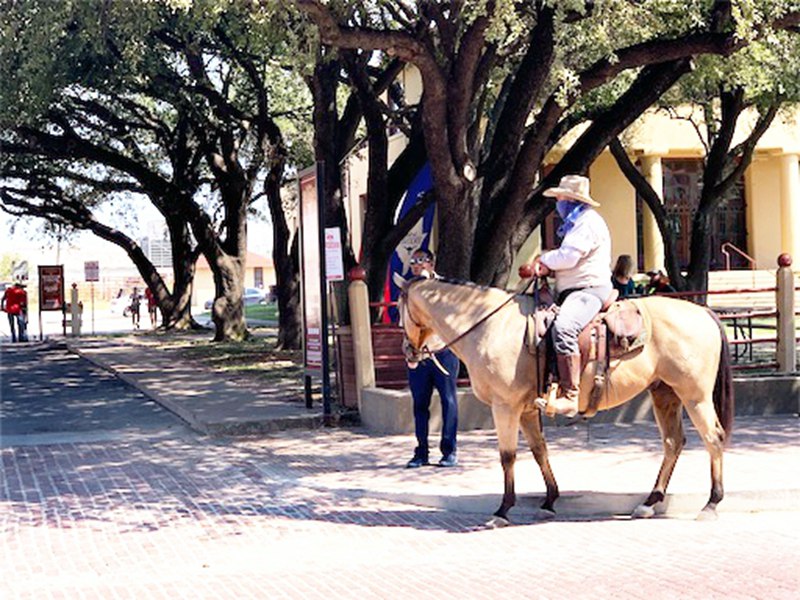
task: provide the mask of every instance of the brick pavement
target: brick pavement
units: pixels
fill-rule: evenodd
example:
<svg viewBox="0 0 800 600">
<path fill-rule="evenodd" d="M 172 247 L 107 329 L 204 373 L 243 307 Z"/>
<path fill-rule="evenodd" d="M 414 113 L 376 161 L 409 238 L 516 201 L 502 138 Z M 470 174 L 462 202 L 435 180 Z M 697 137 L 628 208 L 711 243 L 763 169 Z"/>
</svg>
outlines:
<svg viewBox="0 0 800 600">
<path fill-rule="evenodd" d="M 652 424 L 586 427 L 547 429 L 552 461 L 564 496 L 559 502 L 560 519 L 540 521 L 533 498 L 543 486 L 527 450 L 521 451 L 517 471 L 520 502 L 511 514 L 517 526 L 489 532 L 480 526 L 499 502 L 501 476 L 492 432 L 460 433 L 460 468 L 403 470 L 413 444 L 409 436 L 376 436 L 359 429 L 278 432 L 259 439 L 213 440 L 183 431 L 85 432 L 80 435 L 19 436 L 3 448 L 0 481 L 0 598 L 439 598 L 443 596 L 470 598 L 524 597 L 543 598 L 795 598 L 800 580 L 796 566 L 800 536 L 798 419 L 788 416 L 775 419 L 738 419 L 733 445 L 725 456 L 726 496 L 717 522 L 699 523 L 690 519 L 708 497 L 708 459 L 688 426 L 689 445 L 678 463 L 671 490 L 687 502 L 670 517 L 636 522 L 597 509 L 641 498 L 649 489 L 658 468 L 660 445 Z M 131 361 L 130 348 L 111 344 L 94 350 L 123 364 L 139 366 L 128 378 L 143 383 L 154 381 L 171 394 L 190 383 L 207 384 L 200 376 L 145 362 L 146 346 Z M 224 397 L 212 385 L 199 394 L 187 388 L 185 402 L 212 401 L 205 414 L 224 416 L 231 406 L 240 411 L 251 392 L 244 386 L 226 386 Z M 607 501 L 593 506 L 580 503 L 594 497 Z"/>
<path fill-rule="evenodd" d="M 496 500 L 500 479 L 490 432 L 474 432 L 461 435 L 462 466 L 456 470 L 424 469 L 409 472 L 401 468 L 411 441 L 405 436 L 377 437 L 358 430 L 283 432 L 259 439 L 226 441 L 183 435 L 161 436 L 113 436 L 86 442 L 38 443 L 3 448 L 0 496 L 0 530 L 2 534 L 0 598 L 312 598 L 495 598 L 500 596 L 547 598 L 794 598 L 800 582 L 800 511 L 724 512 L 716 522 L 701 523 L 682 517 L 637 521 L 612 517 L 542 521 L 523 511 L 515 518 L 519 526 L 488 532 L 479 526 L 488 516 L 480 510 L 443 509 L 401 499 L 404 488 L 451 496 L 465 492 L 474 499 L 472 486 L 490 466 L 494 482 L 482 490 Z M 563 490 L 569 490 L 571 461 L 577 468 L 588 447 L 597 453 L 604 440 L 602 427 L 592 441 L 563 431 L 550 436 L 553 454 L 564 454 L 564 464 L 556 468 Z M 629 435 L 626 453 L 651 453 L 651 442 Z M 791 443 L 797 428 L 775 431 L 775 439 Z M 611 464 L 627 460 L 603 449 Z M 707 478 L 696 484 L 705 492 Z M 519 468 L 531 470 L 528 458 Z"/>
</svg>

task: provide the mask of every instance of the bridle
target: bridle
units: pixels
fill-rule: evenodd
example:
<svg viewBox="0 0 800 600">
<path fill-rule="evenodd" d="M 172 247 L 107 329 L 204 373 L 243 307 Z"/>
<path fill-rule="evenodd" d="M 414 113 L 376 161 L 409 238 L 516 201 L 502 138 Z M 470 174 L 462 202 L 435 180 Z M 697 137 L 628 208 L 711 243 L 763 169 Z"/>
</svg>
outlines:
<svg viewBox="0 0 800 600">
<path fill-rule="evenodd" d="M 484 315 L 464 331 L 435 351 L 440 352 L 449 348 L 461 340 L 490 318 L 501 310 L 520 294 L 525 293 L 533 283 L 538 302 L 538 277 L 534 277 L 527 282 L 523 281 L 520 288 L 513 293 L 505 300 L 496 307 Z M 408 305 L 408 291 L 413 284 L 428 279 L 424 277 L 417 277 L 410 280 L 404 289 L 401 289 L 401 300 L 403 300 L 403 310 L 400 317 L 403 318 L 403 313 L 408 316 L 409 320 L 419 329 L 423 331 L 431 329 L 419 323 L 413 316 Z M 405 338 L 408 342 L 409 346 L 414 353 L 423 357 L 427 356 L 432 359 L 437 366 L 443 373 L 448 374 L 446 370 L 439 362 L 436 358 L 434 352 L 429 349 L 426 345 L 417 349 L 406 334 Z"/>
<path fill-rule="evenodd" d="M 401 325 L 404 323 L 406 318 L 421 332 L 430 331 L 430 328 L 423 325 L 414 318 L 409 307 L 408 298 L 408 289 L 413 284 L 421 280 L 428 279 L 418 275 L 407 282 L 406 287 L 400 289 L 400 298 L 402 303 L 403 309 L 400 313 Z M 417 346 L 413 343 L 407 334 L 403 325 L 404 333 L 404 339 L 408 346 L 416 357 L 420 356 L 422 361 L 426 357 L 435 358 L 434 353 L 425 345 L 418 348 L 419 340 L 425 336 L 421 336 L 417 341 Z"/>
</svg>

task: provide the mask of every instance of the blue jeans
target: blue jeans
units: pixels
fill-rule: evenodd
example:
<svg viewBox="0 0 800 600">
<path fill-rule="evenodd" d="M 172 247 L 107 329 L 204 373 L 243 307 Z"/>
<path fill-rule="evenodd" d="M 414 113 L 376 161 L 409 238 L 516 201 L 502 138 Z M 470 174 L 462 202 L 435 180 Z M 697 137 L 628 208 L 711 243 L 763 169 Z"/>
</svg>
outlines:
<svg viewBox="0 0 800 600">
<path fill-rule="evenodd" d="M 553 324 L 552 329 L 553 340 L 556 353 L 564 355 L 574 355 L 579 354 L 578 337 L 582 330 L 599 312 L 603 304 L 613 289 L 611 283 L 606 286 L 601 286 L 581 289 L 577 289 L 569 294 L 560 306 L 558 314 Z"/>
<path fill-rule="evenodd" d="M 459 360 L 450 350 L 446 349 L 434 355 L 448 372 L 446 376 L 434 363 L 431 359 L 422 360 L 415 369 L 409 369 L 409 384 L 413 399 L 413 403 L 417 444 L 415 456 L 427 460 L 429 456 L 428 436 L 429 432 L 430 404 L 434 387 L 439 392 L 442 408 L 442 434 L 440 447 L 443 457 L 456 453 L 456 435 L 458 423 L 458 411 L 456 391 L 456 383 L 459 367 Z"/>
<path fill-rule="evenodd" d="M 9 324 L 12 338 L 12 342 L 22 341 L 28 341 L 26 327 L 27 325 L 25 315 L 21 313 L 19 314 L 9 314 L 8 315 Z"/>
</svg>

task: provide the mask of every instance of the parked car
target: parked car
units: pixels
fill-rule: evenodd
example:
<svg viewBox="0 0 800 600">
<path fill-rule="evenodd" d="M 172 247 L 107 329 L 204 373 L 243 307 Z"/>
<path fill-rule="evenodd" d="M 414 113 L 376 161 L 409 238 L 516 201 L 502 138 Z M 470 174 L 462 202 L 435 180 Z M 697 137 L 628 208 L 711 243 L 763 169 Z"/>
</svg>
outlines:
<svg viewBox="0 0 800 600">
<path fill-rule="evenodd" d="M 249 287 L 244 289 L 243 297 L 245 307 L 246 306 L 257 304 L 263 304 L 267 303 L 268 297 L 268 293 L 266 290 L 258 288 L 251 288 Z M 205 310 L 211 310 L 214 301 L 213 299 L 205 302 L 204 306 Z"/>
</svg>

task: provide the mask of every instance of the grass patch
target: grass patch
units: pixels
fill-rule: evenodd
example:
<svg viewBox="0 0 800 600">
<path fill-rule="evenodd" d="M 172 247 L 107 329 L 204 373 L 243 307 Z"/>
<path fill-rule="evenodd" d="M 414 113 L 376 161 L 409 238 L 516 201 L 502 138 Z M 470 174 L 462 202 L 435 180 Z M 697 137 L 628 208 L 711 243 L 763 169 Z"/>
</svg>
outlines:
<svg viewBox="0 0 800 600">
<path fill-rule="evenodd" d="M 199 362 L 215 371 L 232 375 L 245 375 L 259 380 L 272 381 L 279 379 L 289 379 L 301 382 L 303 370 L 301 350 L 279 350 L 275 348 L 275 335 L 264 337 L 255 337 L 242 342 L 211 342 L 206 339 L 200 340 L 184 340 L 182 344 L 175 346 L 187 360 Z"/>
<path fill-rule="evenodd" d="M 277 321 L 278 315 L 277 303 L 273 303 L 271 304 L 258 304 L 247 306 L 245 308 L 245 314 L 246 318 L 264 320 L 268 320 Z"/>
<path fill-rule="evenodd" d="M 245 306 L 245 318 L 247 319 L 271 321 L 277 322 L 278 316 L 278 310 L 276 302 L 269 304 L 257 304 Z M 211 314 L 209 310 L 196 315 L 198 318 L 211 319 Z"/>
</svg>

